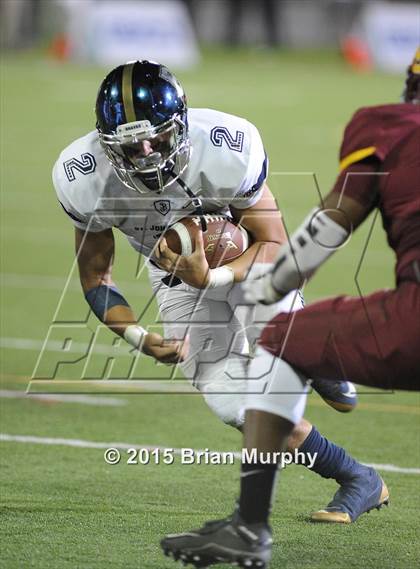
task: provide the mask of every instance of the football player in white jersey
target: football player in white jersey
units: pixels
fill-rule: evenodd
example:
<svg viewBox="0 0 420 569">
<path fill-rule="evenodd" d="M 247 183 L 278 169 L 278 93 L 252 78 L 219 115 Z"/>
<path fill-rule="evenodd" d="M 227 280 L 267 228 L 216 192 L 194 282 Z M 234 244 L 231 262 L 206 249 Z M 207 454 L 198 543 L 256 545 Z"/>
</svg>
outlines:
<svg viewBox="0 0 420 569">
<path fill-rule="evenodd" d="M 96 104 L 97 129 L 71 144 L 61 153 L 54 167 L 53 180 L 58 199 L 75 226 L 75 238 L 81 284 L 87 301 L 99 320 L 137 349 L 163 363 L 180 364 L 185 374 L 203 394 L 208 406 L 226 423 L 241 429 L 244 419 L 243 409 L 249 347 L 253 345 L 265 323 L 281 310 L 290 311 L 302 307 L 301 295 L 295 291 L 276 305 L 256 307 L 254 314 L 246 307 L 240 282 L 268 270 L 286 236 L 276 203 L 266 183 L 267 159 L 258 129 L 245 119 L 208 109 L 187 109 L 185 93 L 174 75 L 163 65 L 147 61 L 134 61 L 117 67 L 110 72 L 100 86 Z M 180 257 L 169 249 L 162 235 L 166 228 L 187 215 L 200 215 L 205 230 L 205 214 L 223 213 L 242 223 L 252 237 L 252 243 L 245 253 L 226 266 L 209 269 L 200 237 L 191 256 Z M 133 248 L 146 257 L 153 292 L 156 296 L 163 319 L 165 340 L 161 335 L 144 329 L 127 301 L 112 281 L 112 266 L 114 259 L 114 227 L 124 232 Z M 342 449 L 326 439 L 308 421 L 302 420 L 295 428 L 289 440 L 290 449 L 317 456 L 310 468 L 322 476 L 339 480 L 340 487 L 333 501 L 334 508 L 313 513 L 313 520 L 343 521 L 347 494 L 352 492 L 357 462 Z M 352 410 L 357 399 L 346 381 L 318 382 L 313 386 L 330 405 L 341 411 Z"/>
</svg>

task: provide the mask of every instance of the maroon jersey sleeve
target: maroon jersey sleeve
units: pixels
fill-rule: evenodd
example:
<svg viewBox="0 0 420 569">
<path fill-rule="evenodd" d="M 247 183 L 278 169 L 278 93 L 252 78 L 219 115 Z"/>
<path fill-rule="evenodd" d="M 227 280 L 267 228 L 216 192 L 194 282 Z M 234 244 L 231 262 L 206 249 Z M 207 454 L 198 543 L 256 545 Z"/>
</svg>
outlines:
<svg viewBox="0 0 420 569">
<path fill-rule="evenodd" d="M 361 108 L 354 115 L 345 130 L 340 152 L 340 169 L 343 170 L 353 163 L 359 162 L 370 156 L 374 156 L 382 162 L 399 142 L 408 135 L 411 130 L 420 124 L 420 114 L 416 105 L 404 103 Z"/>
<path fill-rule="evenodd" d="M 377 200 L 380 171 L 382 165 L 404 138 L 420 125 L 420 114 L 416 105 L 404 103 L 361 108 L 354 115 L 346 127 L 340 151 L 340 166 L 341 172 L 332 191 L 343 193 L 370 208 Z"/>
<path fill-rule="evenodd" d="M 379 163 L 372 160 L 365 160 L 362 162 L 351 164 L 340 173 L 335 182 L 332 192 L 354 199 L 366 208 L 366 214 L 376 205 L 378 196 L 377 185 L 378 187 L 378 173 Z"/>
</svg>

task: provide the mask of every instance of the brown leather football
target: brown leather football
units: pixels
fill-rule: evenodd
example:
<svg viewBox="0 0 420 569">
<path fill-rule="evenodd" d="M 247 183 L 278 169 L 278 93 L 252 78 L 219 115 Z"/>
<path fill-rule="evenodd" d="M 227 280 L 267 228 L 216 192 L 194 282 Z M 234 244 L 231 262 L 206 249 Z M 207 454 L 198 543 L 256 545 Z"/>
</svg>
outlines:
<svg viewBox="0 0 420 569">
<path fill-rule="evenodd" d="M 249 237 L 247 232 L 241 225 L 233 223 L 231 220 L 224 216 L 210 215 L 204 215 L 207 225 L 207 231 L 203 233 L 203 240 L 206 257 L 210 268 L 214 268 L 225 265 L 240 256 L 249 247 Z M 198 231 L 201 231 L 200 217 L 185 217 L 180 220 L 170 227 L 165 234 L 165 237 L 168 245 L 175 253 L 187 256 L 193 253 L 195 246 L 195 238 Z"/>
</svg>

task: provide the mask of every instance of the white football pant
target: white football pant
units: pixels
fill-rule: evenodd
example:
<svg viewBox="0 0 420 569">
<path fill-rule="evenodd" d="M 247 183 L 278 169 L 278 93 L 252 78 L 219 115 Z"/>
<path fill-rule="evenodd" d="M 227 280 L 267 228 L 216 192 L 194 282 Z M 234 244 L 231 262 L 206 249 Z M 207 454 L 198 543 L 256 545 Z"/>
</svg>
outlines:
<svg viewBox="0 0 420 569">
<path fill-rule="evenodd" d="M 190 350 L 188 359 L 180 365 L 184 374 L 203 395 L 208 405 L 225 423 L 238 427 L 244 423 L 244 410 L 246 394 L 251 385 L 247 378 L 250 355 L 263 328 L 279 312 L 289 312 L 302 308 L 303 300 L 299 291 L 293 291 L 278 303 L 268 306 L 260 305 L 246 306 L 240 283 L 204 291 L 196 289 L 184 283 L 169 288 L 160 281 L 167 273 L 149 265 L 149 274 L 164 326 L 164 338 L 183 339 L 188 332 L 190 339 Z M 254 381 L 251 390 L 257 393 L 264 391 L 264 386 L 271 377 L 269 372 L 264 378 L 248 378 Z M 264 271 L 264 265 L 254 265 L 253 273 Z"/>
</svg>

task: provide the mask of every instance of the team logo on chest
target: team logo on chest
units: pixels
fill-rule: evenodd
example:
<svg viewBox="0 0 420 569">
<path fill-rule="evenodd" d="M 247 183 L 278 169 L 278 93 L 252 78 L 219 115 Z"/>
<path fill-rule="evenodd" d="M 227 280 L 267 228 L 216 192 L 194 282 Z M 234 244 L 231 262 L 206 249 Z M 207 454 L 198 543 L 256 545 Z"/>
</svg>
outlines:
<svg viewBox="0 0 420 569">
<path fill-rule="evenodd" d="M 171 209 L 171 204 L 170 200 L 158 200 L 154 202 L 154 207 L 156 211 L 162 215 L 166 216 L 169 212 Z"/>
</svg>

